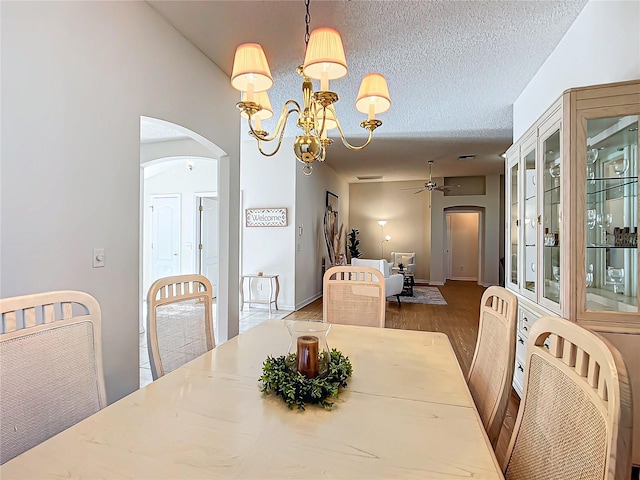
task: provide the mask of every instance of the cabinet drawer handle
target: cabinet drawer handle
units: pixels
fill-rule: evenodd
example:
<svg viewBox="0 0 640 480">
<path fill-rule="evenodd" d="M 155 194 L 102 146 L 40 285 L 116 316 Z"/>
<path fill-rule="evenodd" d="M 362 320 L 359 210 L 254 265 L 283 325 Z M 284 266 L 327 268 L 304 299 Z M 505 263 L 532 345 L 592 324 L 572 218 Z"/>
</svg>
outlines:
<svg viewBox="0 0 640 480">
<path fill-rule="evenodd" d="M 528 327 L 525 325 L 523 325 L 523 329 L 526 331 L 528 331 Z"/>
<path fill-rule="evenodd" d="M 529 319 L 528 321 L 528 317 L 524 316 L 523 317 L 523 321 L 528 323 Z"/>
<path fill-rule="evenodd" d="M 523 344 L 524 346 L 524 341 L 520 338 L 518 338 L 518 343 Z"/>
<path fill-rule="evenodd" d="M 520 365 L 518 365 L 518 370 L 521 370 L 519 371 L 524 372 L 524 370 L 522 366 Z"/>
</svg>

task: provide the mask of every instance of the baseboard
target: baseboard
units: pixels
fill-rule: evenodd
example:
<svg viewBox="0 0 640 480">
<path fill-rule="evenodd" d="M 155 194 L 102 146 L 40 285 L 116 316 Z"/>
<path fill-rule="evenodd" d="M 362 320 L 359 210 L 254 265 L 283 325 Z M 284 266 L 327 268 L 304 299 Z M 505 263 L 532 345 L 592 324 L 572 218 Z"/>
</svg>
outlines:
<svg viewBox="0 0 640 480">
<path fill-rule="evenodd" d="M 310 304 L 316 300 L 322 297 L 322 292 L 319 292 L 297 304 L 294 310 L 296 311 Z"/>
<path fill-rule="evenodd" d="M 450 280 L 457 281 L 476 281 L 479 279 L 476 277 L 452 277 L 448 279 Z"/>
<path fill-rule="evenodd" d="M 499 286 L 499 284 L 498 283 L 488 282 L 482 282 L 481 285 L 485 287 L 495 286 Z"/>
<path fill-rule="evenodd" d="M 440 286 L 444 286 L 444 282 L 440 281 L 429 281 L 429 285 Z"/>
</svg>

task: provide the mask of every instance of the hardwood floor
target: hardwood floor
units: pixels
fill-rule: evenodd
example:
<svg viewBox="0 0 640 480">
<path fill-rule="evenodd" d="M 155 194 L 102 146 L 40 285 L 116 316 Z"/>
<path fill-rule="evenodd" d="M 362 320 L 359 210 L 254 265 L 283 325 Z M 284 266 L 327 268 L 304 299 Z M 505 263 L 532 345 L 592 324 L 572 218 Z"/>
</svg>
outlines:
<svg viewBox="0 0 640 480">
<path fill-rule="evenodd" d="M 408 303 L 404 303 L 400 306 L 395 302 L 387 302 L 386 315 L 386 328 L 442 332 L 446 334 L 450 340 L 464 375 L 468 373 L 473 356 L 477 337 L 480 300 L 485 289 L 472 282 L 448 281 L 446 286 L 438 286 L 448 305 L 428 305 Z M 515 420 L 519 403 L 519 398 L 513 390 L 496 449 L 496 455 L 500 464 L 504 458 Z M 322 319 L 322 299 L 319 299 L 304 308 L 289 315 L 286 319 Z"/>
</svg>

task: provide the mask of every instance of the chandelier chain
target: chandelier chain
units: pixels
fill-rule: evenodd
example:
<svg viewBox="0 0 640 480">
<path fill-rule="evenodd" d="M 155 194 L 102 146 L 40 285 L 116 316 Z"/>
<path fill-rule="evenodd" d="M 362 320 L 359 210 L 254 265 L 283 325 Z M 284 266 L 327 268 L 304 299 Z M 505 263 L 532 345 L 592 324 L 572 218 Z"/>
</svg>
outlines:
<svg viewBox="0 0 640 480">
<path fill-rule="evenodd" d="M 310 34 L 309 29 L 310 19 L 311 19 L 309 10 L 310 0 L 305 0 L 306 13 L 305 16 L 305 28 L 306 26 L 305 35 L 305 51 L 308 44 L 310 38 Z"/>
</svg>

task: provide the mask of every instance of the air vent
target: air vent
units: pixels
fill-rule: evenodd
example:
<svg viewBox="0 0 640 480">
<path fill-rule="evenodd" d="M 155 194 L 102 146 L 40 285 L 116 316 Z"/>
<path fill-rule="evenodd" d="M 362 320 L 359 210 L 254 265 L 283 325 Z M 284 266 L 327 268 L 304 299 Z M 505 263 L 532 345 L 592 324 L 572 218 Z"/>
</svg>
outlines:
<svg viewBox="0 0 640 480">
<path fill-rule="evenodd" d="M 359 180 L 379 180 L 383 179 L 383 176 L 377 175 L 371 175 L 367 176 L 357 176 L 356 178 Z"/>
<path fill-rule="evenodd" d="M 476 156 L 475 154 L 472 154 L 468 155 L 460 155 L 458 158 L 458 160 L 471 160 L 475 158 Z"/>
</svg>

